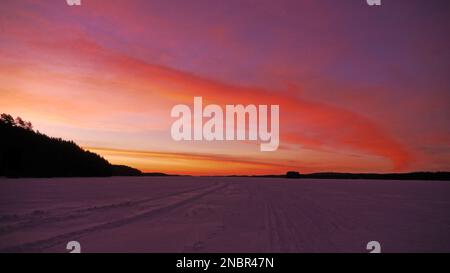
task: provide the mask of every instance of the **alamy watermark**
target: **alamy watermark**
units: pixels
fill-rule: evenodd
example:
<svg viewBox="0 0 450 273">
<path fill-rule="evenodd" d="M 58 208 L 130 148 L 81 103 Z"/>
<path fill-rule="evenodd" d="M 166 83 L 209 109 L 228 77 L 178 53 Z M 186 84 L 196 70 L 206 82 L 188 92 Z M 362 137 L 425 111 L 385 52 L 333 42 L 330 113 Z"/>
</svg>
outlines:
<svg viewBox="0 0 450 273">
<path fill-rule="evenodd" d="M 66 0 L 67 5 L 72 6 L 80 6 L 82 4 L 82 0 Z"/>
<path fill-rule="evenodd" d="M 367 4 L 371 6 L 381 6 L 381 0 L 366 0 Z"/>
<path fill-rule="evenodd" d="M 255 105 L 251 104 L 246 106 L 240 105 L 225 105 L 225 113 L 220 105 L 211 104 L 203 108 L 203 102 L 202 97 L 194 97 L 194 105 L 193 114 L 189 105 L 180 104 L 173 107 L 171 111 L 171 117 L 179 119 L 172 124 L 171 131 L 171 136 L 175 141 L 188 140 L 203 141 L 229 141 L 238 140 L 261 141 L 260 148 L 261 151 L 274 151 L 278 149 L 279 143 L 279 113 L 280 109 L 279 105 L 271 105 L 269 110 L 269 105 Z M 204 124 L 204 118 L 209 119 Z M 268 124 L 270 120 L 270 131 Z"/>
<path fill-rule="evenodd" d="M 376 241 L 371 241 L 367 243 L 366 249 L 371 251 L 369 252 L 371 253 L 381 253 L 381 246 L 380 242 Z"/>
<path fill-rule="evenodd" d="M 81 244 L 77 241 L 71 241 L 67 243 L 66 248 L 68 250 L 70 250 L 70 253 L 81 253 Z"/>
</svg>

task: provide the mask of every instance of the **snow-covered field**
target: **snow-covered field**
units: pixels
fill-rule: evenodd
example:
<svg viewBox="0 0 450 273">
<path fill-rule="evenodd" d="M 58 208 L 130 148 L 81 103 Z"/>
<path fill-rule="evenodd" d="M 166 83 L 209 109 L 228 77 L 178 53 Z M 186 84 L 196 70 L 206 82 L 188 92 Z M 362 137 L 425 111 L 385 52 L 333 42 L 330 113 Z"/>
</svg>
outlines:
<svg viewBox="0 0 450 273">
<path fill-rule="evenodd" d="M 380 241 L 382 252 L 450 252 L 450 182 L 422 181 L 318 180 L 298 180 L 259 178 L 137 177 L 109 178 L 23 179 L 0 179 L 0 252 L 66 252 L 67 241 L 80 241 L 82 252 L 368 252 L 365 245 L 370 241 Z"/>
</svg>

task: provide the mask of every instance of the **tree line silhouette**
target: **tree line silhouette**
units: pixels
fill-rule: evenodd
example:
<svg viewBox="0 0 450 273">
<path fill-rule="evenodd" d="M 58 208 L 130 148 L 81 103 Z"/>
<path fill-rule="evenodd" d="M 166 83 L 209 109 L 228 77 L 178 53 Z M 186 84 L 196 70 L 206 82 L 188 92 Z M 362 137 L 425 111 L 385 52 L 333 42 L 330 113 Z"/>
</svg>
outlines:
<svg viewBox="0 0 450 273">
<path fill-rule="evenodd" d="M 97 154 L 84 150 L 72 141 L 67 141 L 60 138 L 54 138 L 33 130 L 33 126 L 31 122 L 25 121 L 18 116 L 15 120 L 10 114 L 1 114 L 0 119 L 0 176 L 15 177 L 84 177 L 141 175 L 139 170 L 126 166 L 112 165 L 105 159 Z"/>
</svg>

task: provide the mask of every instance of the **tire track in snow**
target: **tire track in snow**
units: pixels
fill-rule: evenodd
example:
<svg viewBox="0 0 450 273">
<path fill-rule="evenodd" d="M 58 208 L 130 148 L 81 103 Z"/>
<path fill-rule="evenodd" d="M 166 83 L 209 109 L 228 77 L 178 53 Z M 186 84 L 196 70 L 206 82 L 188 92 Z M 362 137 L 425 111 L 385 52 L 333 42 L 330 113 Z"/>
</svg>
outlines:
<svg viewBox="0 0 450 273">
<path fill-rule="evenodd" d="M 22 244 L 0 250 L 0 253 L 35 252 L 41 252 L 47 248 L 81 237 L 88 234 L 118 227 L 125 225 L 144 219 L 156 217 L 188 204 L 204 196 L 217 191 L 227 186 L 227 183 L 221 183 L 218 185 L 211 186 L 204 190 L 196 194 L 194 194 L 180 200 L 176 200 L 164 206 L 159 207 L 147 210 L 137 214 L 108 222 L 77 230 L 54 236 L 50 238 Z"/>
<path fill-rule="evenodd" d="M 208 185 L 208 186 L 197 187 L 193 189 L 183 190 L 178 192 L 167 194 L 161 196 L 148 198 L 132 201 L 125 201 L 97 206 L 93 206 L 75 209 L 68 212 L 59 213 L 51 216 L 52 211 L 59 209 L 54 209 L 50 211 L 46 211 L 38 215 L 28 214 L 22 217 L 18 216 L 19 221 L 17 223 L 0 226 L 0 235 L 4 235 L 19 231 L 24 229 L 37 227 L 41 225 L 56 223 L 87 217 L 96 213 L 120 209 L 121 208 L 132 208 L 149 202 L 161 200 L 169 197 L 209 188 L 212 186 Z"/>
</svg>

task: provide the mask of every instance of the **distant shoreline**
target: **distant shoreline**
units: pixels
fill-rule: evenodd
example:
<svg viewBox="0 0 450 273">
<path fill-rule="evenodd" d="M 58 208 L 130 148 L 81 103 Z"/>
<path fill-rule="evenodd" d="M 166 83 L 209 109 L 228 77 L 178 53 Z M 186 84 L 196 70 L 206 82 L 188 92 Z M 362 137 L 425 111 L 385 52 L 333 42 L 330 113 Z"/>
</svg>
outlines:
<svg viewBox="0 0 450 273">
<path fill-rule="evenodd" d="M 224 177 L 249 177 L 272 178 L 301 179 L 353 179 L 351 180 L 360 179 L 389 180 L 423 180 L 450 181 L 450 172 L 420 172 L 398 173 L 348 173 L 326 172 L 303 174 L 294 171 L 290 171 L 283 175 L 230 175 Z"/>
<path fill-rule="evenodd" d="M 421 172 L 399 173 L 388 173 L 384 174 L 376 173 L 343 173 L 325 172 L 319 173 L 301 174 L 297 172 L 288 172 L 287 174 L 273 175 L 202 175 L 198 176 L 192 175 L 168 174 L 160 172 L 152 172 L 150 173 L 142 173 L 139 175 L 123 175 L 101 176 L 92 176 L 97 178 L 116 177 L 122 177 L 126 176 L 131 177 L 221 177 L 225 178 L 227 177 L 231 178 L 235 177 L 242 178 L 272 178 L 295 179 L 330 179 L 334 180 L 338 179 L 355 180 L 406 180 L 429 181 L 450 181 L 450 172 Z M 57 176 L 43 177 L 14 177 L 0 176 L 0 178 L 9 178 L 11 179 L 28 178 L 90 178 L 85 176 L 65 176 L 61 177 Z"/>
<path fill-rule="evenodd" d="M 312 179 L 310 178 L 319 179 L 366 179 L 389 180 L 450 180 L 450 172 L 419 172 L 397 173 L 349 173 L 325 172 L 302 174 L 294 171 L 290 171 L 285 174 L 253 175 L 184 175 L 176 174 L 154 173 L 142 173 L 142 176 L 179 176 L 202 177 L 220 177 L 263 178 L 276 178 L 299 179 Z"/>
</svg>

